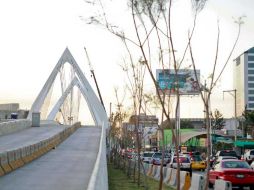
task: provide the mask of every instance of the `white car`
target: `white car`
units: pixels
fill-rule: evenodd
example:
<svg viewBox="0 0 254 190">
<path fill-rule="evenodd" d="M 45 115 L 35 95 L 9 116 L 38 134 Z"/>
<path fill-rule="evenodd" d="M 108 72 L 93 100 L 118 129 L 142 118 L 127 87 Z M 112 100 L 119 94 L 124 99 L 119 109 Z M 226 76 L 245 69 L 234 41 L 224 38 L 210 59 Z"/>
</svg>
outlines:
<svg viewBox="0 0 254 190">
<path fill-rule="evenodd" d="M 190 174 L 192 173 L 191 162 L 191 161 L 190 157 L 186 156 L 179 156 L 179 161 L 178 161 L 180 165 L 180 170 L 182 170 L 190 172 Z M 169 165 L 169 167 L 174 168 L 176 169 L 177 167 L 177 158 L 175 155 L 174 157 L 171 161 Z"/>
<path fill-rule="evenodd" d="M 155 152 L 149 151 L 145 152 L 144 152 L 141 157 L 142 161 L 145 163 L 151 163 L 152 161 L 152 157 L 154 153 Z"/>
<path fill-rule="evenodd" d="M 249 163 L 251 163 L 254 159 L 254 149 L 247 151 L 244 155 L 244 160 L 248 162 Z"/>
</svg>

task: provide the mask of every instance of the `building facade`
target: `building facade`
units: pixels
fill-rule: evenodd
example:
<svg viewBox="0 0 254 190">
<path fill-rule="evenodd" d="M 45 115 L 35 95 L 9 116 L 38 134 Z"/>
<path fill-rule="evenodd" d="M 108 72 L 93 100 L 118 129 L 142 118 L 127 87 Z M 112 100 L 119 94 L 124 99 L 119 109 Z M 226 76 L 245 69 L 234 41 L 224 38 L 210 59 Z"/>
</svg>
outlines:
<svg viewBox="0 0 254 190">
<path fill-rule="evenodd" d="M 235 90 L 236 88 L 236 105 L 237 117 L 241 116 L 245 108 L 245 105 L 248 110 L 254 110 L 254 47 L 252 47 L 240 55 L 234 60 L 233 73 L 233 86 Z"/>
</svg>

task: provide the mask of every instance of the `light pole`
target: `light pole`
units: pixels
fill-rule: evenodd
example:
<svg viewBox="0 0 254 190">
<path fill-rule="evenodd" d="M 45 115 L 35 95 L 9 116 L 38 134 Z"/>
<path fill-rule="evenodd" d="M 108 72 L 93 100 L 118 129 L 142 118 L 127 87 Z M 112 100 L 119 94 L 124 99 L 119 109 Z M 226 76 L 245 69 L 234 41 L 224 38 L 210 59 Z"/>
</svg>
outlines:
<svg viewBox="0 0 254 190">
<path fill-rule="evenodd" d="M 223 91 L 223 99 L 224 97 L 224 92 L 227 92 L 234 97 L 234 111 L 235 125 L 234 136 L 235 142 L 236 144 L 237 138 L 237 118 L 236 103 L 236 91 L 238 90 L 234 89 L 233 90 L 229 90 Z"/>
</svg>

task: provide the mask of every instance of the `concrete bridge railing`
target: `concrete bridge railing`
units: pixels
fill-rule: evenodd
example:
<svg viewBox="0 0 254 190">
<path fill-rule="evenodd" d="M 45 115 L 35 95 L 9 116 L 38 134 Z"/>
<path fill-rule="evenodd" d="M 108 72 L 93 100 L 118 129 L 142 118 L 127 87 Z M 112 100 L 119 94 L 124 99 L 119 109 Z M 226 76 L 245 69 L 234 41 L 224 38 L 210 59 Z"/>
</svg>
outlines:
<svg viewBox="0 0 254 190">
<path fill-rule="evenodd" d="M 32 123 L 31 124 L 31 120 L 23 119 L 17 119 L 19 120 L 15 120 L 6 122 L 1 122 L 0 125 L 0 136 L 3 135 L 5 135 L 20 131 L 26 128 L 27 128 L 31 127 Z"/>
<path fill-rule="evenodd" d="M 106 149 L 106 131 L 105 126 L 102 126 L 102 130 L 101 134 L 99 151 L 98 152 L 96 162 L 91 176 L 87 190 L 108 190 L 108 175 L 107 168 Z"/>
</svg>

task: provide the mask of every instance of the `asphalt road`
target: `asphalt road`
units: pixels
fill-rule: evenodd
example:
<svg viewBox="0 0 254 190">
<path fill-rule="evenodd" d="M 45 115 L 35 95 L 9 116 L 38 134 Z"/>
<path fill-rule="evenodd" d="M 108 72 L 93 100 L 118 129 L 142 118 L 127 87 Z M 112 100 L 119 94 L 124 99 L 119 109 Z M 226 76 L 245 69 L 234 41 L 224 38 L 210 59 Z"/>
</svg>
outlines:
<svg viewBox="0 0 254 190">
<path fill-rule="evenodd" d="M 101 128 L 95 127 L 84 127 L 80 128 L 62 143 L 57 147 L 41 157 L 22 167 L 4 176 L 0 177 L 0 189 L 3 190 L 83 190 L 87 188 L 89 181 L 97 155 L 99 148 L 100 136 L 101 132 Z"/>
</svg>

